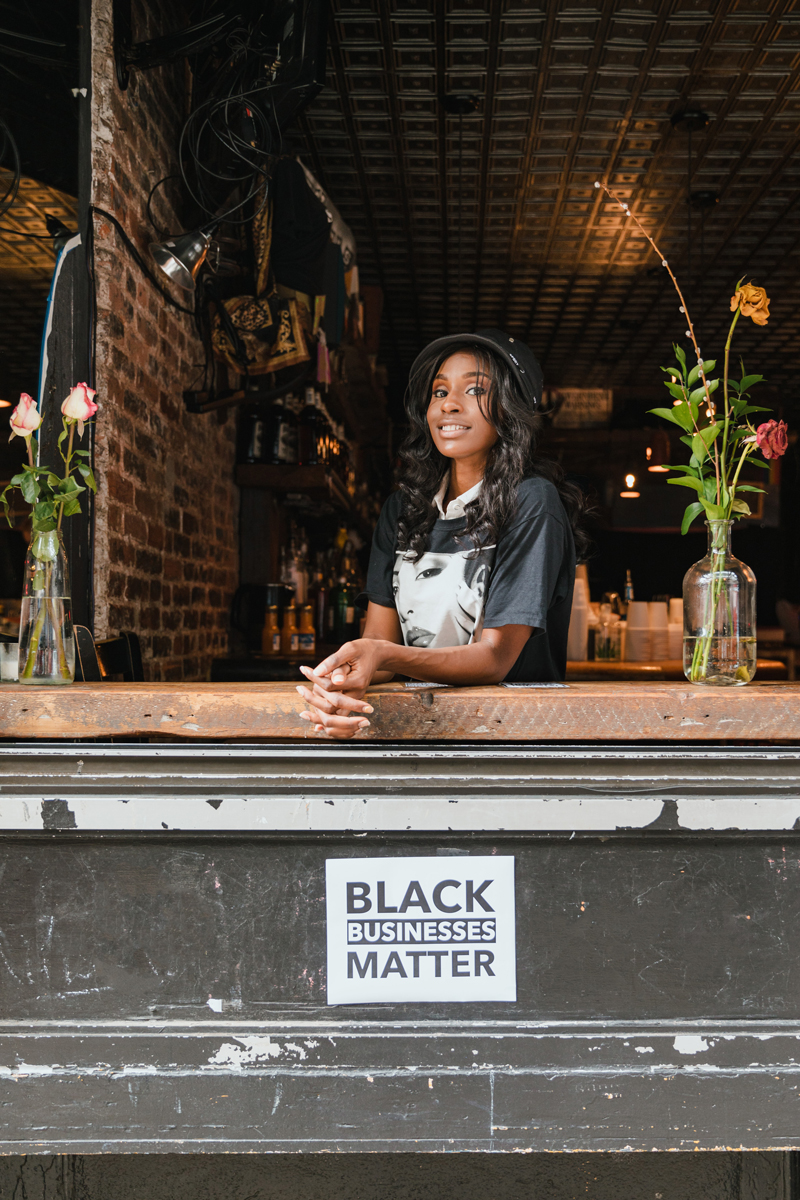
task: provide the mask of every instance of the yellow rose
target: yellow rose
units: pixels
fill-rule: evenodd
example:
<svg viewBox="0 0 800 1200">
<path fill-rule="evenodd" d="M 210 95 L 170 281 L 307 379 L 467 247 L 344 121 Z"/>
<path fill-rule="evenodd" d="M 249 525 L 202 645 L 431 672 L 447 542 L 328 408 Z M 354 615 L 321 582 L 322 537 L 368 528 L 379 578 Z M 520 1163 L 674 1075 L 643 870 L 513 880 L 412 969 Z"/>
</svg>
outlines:
<svg viewBox="0 0 800 1200">
<path fill-rule="evenodd" d="M 730 309 L 733 313 L 739 307 L 742 315 L 751 317 L 756 324 L 761 326 L 766 325 L 769 317 L 769 299 L 764 288 L 759 287 L 749 284 L 743 284 L 731 299 Z"/>
</svg>

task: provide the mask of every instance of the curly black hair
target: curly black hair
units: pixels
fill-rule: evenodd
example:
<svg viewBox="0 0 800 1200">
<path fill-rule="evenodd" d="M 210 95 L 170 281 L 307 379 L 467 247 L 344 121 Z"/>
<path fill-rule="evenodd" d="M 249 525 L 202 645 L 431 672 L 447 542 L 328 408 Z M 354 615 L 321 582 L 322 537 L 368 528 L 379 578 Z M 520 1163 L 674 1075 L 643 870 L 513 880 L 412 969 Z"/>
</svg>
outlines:
<svg viewBox="0 0 800 1200">
<path fill-rule="evenodd" d="M 462 343 L 423 353 L 418 358 L 406 392 L 405 402 L 410 428 L 400 450 L 402 469 L 399 486 L 404 499 L 398 529 L 398 545 L 416 562 L 425 552 L 438 512 L 432 501 L 451 463 L 435 447 L 426 418 L 434 380 L 443 362 L 454 353 L 467 352 L 475 356 L 477 368 L 491 380 L 488 394 L 480 399 L 481 409 L 499 435 L 488 455 L 481 489 L 478 498 L 468 506 L 464 539 L 469 539 L 477 552 L 497 542 L 502 530 L 516 510 L 518 485 L 524 478 L 537 475 L 551 481 L 557 488 L 572 528 L 578 561 L 586 559 L 591 546 L 584 520 L 591 509 L 580 487 L 567 480 L 560 465 L 536 454 L 536 415 L 525 400 L 510 368 L 502 358 L 483 345 L 471 342 L 467 335 Z"/>
</svg>

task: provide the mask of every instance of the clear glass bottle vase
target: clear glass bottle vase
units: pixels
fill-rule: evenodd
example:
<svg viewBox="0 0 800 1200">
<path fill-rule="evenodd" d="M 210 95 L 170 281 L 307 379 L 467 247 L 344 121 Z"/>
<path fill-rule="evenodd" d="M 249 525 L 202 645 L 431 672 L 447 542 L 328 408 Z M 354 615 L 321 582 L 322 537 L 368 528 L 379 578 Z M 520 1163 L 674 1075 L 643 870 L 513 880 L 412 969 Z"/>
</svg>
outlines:
<svg viewBox="0 0 800 1200">
<path fill-rule="evenodd" d="M 68 567 L 61 534 L 56 531 L 42 532 L 34 531 L 25 561 L 19 637 L 19 683 L 38 685 L 58 685 L 73 683 L 75 671 L 75 652 Z"/>
<path fill-rule="evenodd" d="M 741 686 L 750 682 L 756 673 L 756 579 L 751 569 L 732 555 L 730 543 L 732 520 L 711 520 L 706 523 L 709 532 L 708 553 L 690 568 L 683 581 L 684 623 L 683 656 L 685 676 L 691 683 L 719 686 Z"/>
</svg>

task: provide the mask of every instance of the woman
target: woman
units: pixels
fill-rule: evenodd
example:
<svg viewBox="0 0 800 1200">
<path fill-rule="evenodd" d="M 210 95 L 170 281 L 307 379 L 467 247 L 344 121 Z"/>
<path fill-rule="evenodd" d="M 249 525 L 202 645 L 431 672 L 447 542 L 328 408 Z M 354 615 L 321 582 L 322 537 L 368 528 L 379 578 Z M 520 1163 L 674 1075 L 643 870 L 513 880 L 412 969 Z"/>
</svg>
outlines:
<svg viewBox="0 0 800 1200">
<path fill-rule="evenodd" d="M 426 682 L 465 685 L 559 680 L 564 676 L 576 554 L 586 551 L 587 541 L 580 524 L 585 502 L 578 488 L 565 482 L 559 467 L 534 456 L 535 411 L 541 399 L 542 371 L 529 348 L 501 331 L 491 330 L 440 339 L 428 346 L 413 364 L 406 401 L 410 430 L 401 452 L 403 471 L 399 489 L 387 499 L 375 530 L 364 596 L 368 602 L 364 637 L 347 643 L 313 670 L 301 667 L 309 685 L 297 689 L 309 707 L 300 716 L 331 736 L 349 737 L 370 724 L 366 715 L 374 711 L 362 698 L 369 684 L 389 681 L 395 672 Z"/>
</svg>

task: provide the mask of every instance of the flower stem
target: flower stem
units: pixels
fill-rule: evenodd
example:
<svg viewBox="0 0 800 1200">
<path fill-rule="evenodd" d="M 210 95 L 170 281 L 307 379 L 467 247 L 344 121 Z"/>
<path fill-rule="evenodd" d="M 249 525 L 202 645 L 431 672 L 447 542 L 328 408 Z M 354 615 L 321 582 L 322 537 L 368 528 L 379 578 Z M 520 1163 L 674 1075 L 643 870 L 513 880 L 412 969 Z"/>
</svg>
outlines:
<svg viewBox="0 0 800 1200">
<path fill-rule="evenodd" d="M 72 451 L 75 425 L 70 423 L 67 454 L 64 460 L 65 464 L 65 480 L 69 478 L 70 474 L 70 463 L 72 455 Z M 63 500 L 60 506 L 57 528 L 57 532 L 60 533 L 64 512 L 64 503 Z"/>
</svg>

